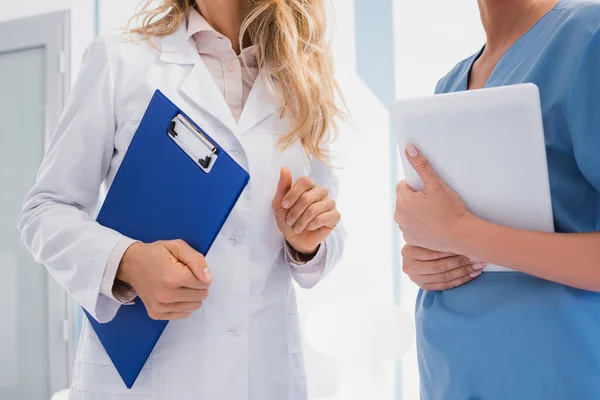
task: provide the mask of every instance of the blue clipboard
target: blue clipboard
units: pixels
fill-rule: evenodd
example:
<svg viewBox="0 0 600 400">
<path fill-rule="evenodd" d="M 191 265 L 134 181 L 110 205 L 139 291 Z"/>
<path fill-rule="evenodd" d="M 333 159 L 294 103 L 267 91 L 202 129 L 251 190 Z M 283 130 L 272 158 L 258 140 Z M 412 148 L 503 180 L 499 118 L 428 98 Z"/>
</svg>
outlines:
<svg viewBox="0 0 600 400">
<path fill-rule="evenodd" d="M 146 243 L 162 240 L 182 239 L 202 254 L 206 255 L 248 182 L 250 176 L 219 145 L 158 90 L 154 94 L 117 173 L 97 218 L 97 222 L 126 236 Z M 142 301 L 136 297 L 134 305 L 121 306 L 114 319 L 107 323 L 99 323 L 86 312 L 92 326 L 127 388 L 131 388 L 168 323 L 151 319 Z"/>
</svg>

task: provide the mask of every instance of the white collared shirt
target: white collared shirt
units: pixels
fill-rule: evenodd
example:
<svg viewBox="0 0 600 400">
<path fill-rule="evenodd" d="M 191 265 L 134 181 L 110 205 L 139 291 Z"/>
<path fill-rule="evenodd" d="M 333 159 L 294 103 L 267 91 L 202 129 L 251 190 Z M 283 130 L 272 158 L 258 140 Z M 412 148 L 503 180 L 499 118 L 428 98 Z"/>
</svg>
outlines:
<svg viewBox="0 0 600 400">
<path fill-rule="evenodd" d="M 242 49 L 241 54 L 237 55 L 232 47 L 231 41 L 225 36 L 215 30 L 197 10 L 193 9 L 189 12 L 186 36 L 194 39 L 203 62 L 212 76 L 214 81 L 229 107 L 234 118 L 238 121 L 245 103 L 258 74 L 258 69 L 256 63 L 255 48 L 253 46 Z"/>
</svg>

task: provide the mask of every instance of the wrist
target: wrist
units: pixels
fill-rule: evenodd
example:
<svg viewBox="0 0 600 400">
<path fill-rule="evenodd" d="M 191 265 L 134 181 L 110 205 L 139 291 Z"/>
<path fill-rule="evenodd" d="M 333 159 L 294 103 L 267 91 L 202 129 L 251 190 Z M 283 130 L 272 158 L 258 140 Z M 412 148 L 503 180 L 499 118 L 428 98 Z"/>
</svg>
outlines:
<svg viewBox="0 0 600 400">
<path fill-rule="evenodd" d="M 115 279 L 129 285 L 133 287 L 134 273 L 136 266 L 135 260 L 139 257 L 136 256 L 143 245 L 143 243 L 137 242 L 129 246 L 123 255 L 119 264 L 116 275 Z"/>
<path fill-rule="evenodd" d="M 286 241 L 286 245 L 287 245 L 290 251 L 292 257 L 295 261 L 300 262 L 307 262 L 313 259 L 316 255 L 320 247 L 320 244 L 313 248 L 309 249 L 299 248 L 291 244 L 290 242 Z"/>
<path fill-rule="evenodd" d="M 451 251 L 456 254 L 471 254 L 474 242 L 481 230 L 483 220 L 469 212 L 467 212 L 454 226 L 452 230 L 452 238 L 453 238 Z"/>
</svg>

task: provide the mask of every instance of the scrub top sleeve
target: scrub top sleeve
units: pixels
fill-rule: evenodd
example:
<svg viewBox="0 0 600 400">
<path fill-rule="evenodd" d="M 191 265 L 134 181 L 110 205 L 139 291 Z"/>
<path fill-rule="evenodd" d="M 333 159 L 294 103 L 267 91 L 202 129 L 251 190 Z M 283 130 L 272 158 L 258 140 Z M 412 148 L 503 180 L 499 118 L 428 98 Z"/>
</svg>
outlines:
<svg viewBox="0 0 600 400">
<path fill-rule="evenodd" d="M 590 184 L 594 187 L 596 191 L 600 192 L 600 31 L 596 31 L 581 55 L 574 73 L 566 106 L 566 115 L 575 157 L 579 168 Z"/>
<path fill-rule="evenodd" d="M 437 83 L 434 91 L 434 95 L 435 93 L 436 95 L 442 93 L 442 91 L 444 79 L 440 79 Z"/>
</svg>

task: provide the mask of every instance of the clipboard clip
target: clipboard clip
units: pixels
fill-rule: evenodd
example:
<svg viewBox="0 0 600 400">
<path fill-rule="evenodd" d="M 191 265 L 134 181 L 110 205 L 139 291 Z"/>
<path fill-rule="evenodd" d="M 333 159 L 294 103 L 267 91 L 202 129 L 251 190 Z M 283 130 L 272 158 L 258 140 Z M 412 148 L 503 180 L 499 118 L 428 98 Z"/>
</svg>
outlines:
<svg viewBox="0 0 600 400">
<path fill-rule="evenodd" d="M 169 128 L 169 136 L 205 173 L 209 173 L 217 160 L 219 151 L 217 147 L 199 130 L 187 119 L 183 115 L 179 114 L 171 121 Z"/>
</svg>

